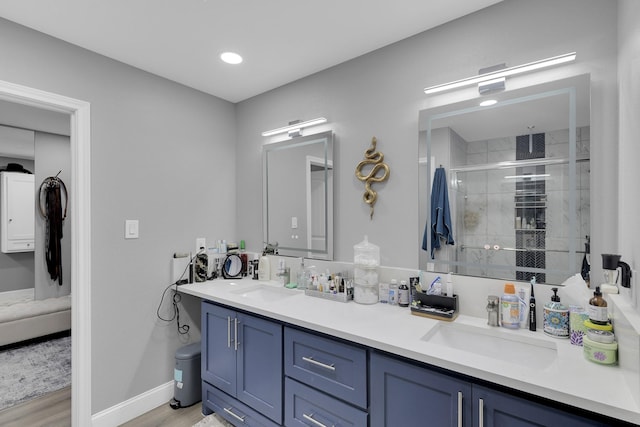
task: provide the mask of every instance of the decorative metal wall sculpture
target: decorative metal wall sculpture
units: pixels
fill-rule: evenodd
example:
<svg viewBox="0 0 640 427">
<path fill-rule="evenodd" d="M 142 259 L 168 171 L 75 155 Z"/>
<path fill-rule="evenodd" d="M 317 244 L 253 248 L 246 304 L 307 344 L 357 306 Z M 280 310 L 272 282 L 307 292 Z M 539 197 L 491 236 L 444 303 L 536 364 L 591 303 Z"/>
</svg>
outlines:
<svg viewBox="0 0 640 427">
<path fill-rule="evenodd" d="M 374 212 L 374 207 L 377 197 L 377 192 L 371 188 L 372 183 L 377 182 L 382 182 L 388 179 L 390 172 L 388 165 L 383 162 L 384 155 L 380 152 L 376 150 L 377 139 L 373 137 L 371 142 L 371 146 L 366 150 L 364 155 L 365 159 L 360 162 L 356 167 L 355 174 L 357 178 L 365 183 L 365 191 L 363 197 L 364 202 L 370 206 L 370 219 L 372 219 Z M 363 168 L 367 167 L 372 164 L 371 168 L 367 174 L 363 174 Z M 380 171 L 382 171 L 382 175 L 378 175 Z"/>
</svg>

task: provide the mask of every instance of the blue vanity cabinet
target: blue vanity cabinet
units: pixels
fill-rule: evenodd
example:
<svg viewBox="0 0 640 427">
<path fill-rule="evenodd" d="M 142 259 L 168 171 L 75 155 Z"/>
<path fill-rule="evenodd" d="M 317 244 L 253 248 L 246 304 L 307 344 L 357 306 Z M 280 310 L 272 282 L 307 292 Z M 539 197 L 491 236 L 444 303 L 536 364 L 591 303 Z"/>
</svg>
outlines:
<svg viewBox="0 0 640 427">
<path fill-rule="evenodd" d="M 552 426 L 590 427 L 607 425 L 581 416 L 491 388 L 422 366 L 372 351 L 370 359 L 370 371 L 371 427 L 431 425 L 435 426 L 496 427 L 519 427 Z"/>
<path fill-rule="evenodd" d="M 435 426 L 444 427 L 471 426 L 472 389 L 471 383 L 416 365 L 371 351 L 370 360 L 370 427 L 401 426 Z"/>
<path fill-rule="evenodd" d="M 599 422 L 590 420 L 579 416 L 502 392 L 482 386 L 473 384 L 473 427 L 480 427 L 488 426 L 497 427 L 522 427 L 555 426 L 588 427 L 608 425 Z"/>
<path fill-rule="evenodd" d="M 208 386 L 212 386 L 228 395 L 227 400 L 236 399 L 245 405 L 239 405 L 246 412 L 252 409 L 272 420 L 277 424 L 282 424 L 283 392 L 282 346 L 282 325 L 278 323 L 223 307 L 203 300 L 202 305 L 202 357 L 201 375 L 203 382 L 203 393 L 207 392 L 214 396 Z M 206 395 L 203 394 L 203 410 L 217 410 L 207 403 Z M 239 421 L 225 412 L 220 413 L 233 423 Z M 225 397 L 218 393 L 218 398 Z"/>
</svg>

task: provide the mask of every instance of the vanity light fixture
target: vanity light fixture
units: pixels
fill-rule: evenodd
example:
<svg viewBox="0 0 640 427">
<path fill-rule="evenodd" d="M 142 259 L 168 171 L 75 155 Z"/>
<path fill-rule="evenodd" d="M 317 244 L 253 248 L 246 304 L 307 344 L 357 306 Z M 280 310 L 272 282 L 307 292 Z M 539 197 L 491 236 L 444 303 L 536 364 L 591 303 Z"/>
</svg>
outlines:
<svg viewBox="0 0 640 427">
<path fill-rule="evenodd" d="M 425 94 L 432 94 L 467 86 L 474 85 L 493 80 L 499 79 L 518 74 L 556 65 L 572 61 L 576 59 L 576 52 L 569 53 L 512 67 L 506 68 L 492 72 L 482 73 L 476 76 L 471 77 L 443 84 L 428 87 L 424 89 Z"/>
<path fill-rule="evenodd" d="M 303 128 L 317 125 L 322 124 L 327 122 L 327 118 L 322 117 L 317 118 L 305 121 L 292 122 L 287 126 L 275 129 L 262 132 L 262 136 L 271 136 L 276 135 L 282 133 L 290 133 L 290 136 L 299 136 L 299 132 Z M 298 135 L 293 135 L 297 133 Z"/>
</svg>

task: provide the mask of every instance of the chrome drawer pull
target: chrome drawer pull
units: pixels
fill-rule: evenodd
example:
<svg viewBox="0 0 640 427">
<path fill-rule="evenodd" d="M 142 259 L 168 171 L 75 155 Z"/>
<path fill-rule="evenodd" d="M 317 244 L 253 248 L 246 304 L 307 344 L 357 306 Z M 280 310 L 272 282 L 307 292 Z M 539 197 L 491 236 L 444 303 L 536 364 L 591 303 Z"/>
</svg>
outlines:
<svg viewBox="0 0 640 427">
<path fill-rule="evenodd" d="M 247 416 L 240 416 L 234 413 L 231 409 L 231 407 L 229 408 L 223 408 L 225 412 L 232 416 L 236 419 L 243 423 L 245 422 L 245 417 Z"/>
<path fill-rule="evenodd" d="M 479 419 L 479 424 L 478 422 L 479 427 L 483 427 L 484 425 L 484 402 L 482 398 L 480 398 L 479 401 L 479 415 L 478 413 Z"/>
<path fill-rule="evenodd" d="M 234 346 L 234 350 L 237 351 L 238 349 L 238 323 L 239 323 L 237 318 L 235 318 L 234 321 L 235 335 Z"/>
<path fill-rule="evenodd" d="M 313 418 L 313 414 L 309 415 L 303 413 L 303 417 L 307 420 L 311 422 L 315 425 L 319 427 L 327 427 L 326 425 L 314 419 Z M 333 424 L 332 427 L 334 427 Z"/>
<path fill-rule="evenodd" d="M 302 357 L 302 360 L 310 363 L 315 365 L 329 370 L 333 371 L 337 370 L 333 364 L 329 365 L 319 362 L 315 360 L 311 357 Z"/>
<path fill-rule="evenodd" d="M 463 409 L 463 394 L 460 390 L 458 393 L 458 404 L 457 413 L 458 421 L 457 423 L 458 427 L 462 427 L 463 423 L 463 413 L 462 415 Z"/>
</svg>

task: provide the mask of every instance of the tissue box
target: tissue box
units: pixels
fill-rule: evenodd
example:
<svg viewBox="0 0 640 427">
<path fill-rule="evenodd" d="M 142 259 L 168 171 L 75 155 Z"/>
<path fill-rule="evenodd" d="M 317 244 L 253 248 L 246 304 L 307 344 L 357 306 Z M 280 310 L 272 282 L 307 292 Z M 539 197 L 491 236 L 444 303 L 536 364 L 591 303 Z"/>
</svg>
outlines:
<svg viewBox="0 0 640 427">
<path fill-rule="evenodd" d="M 416 301 L 413 302 L 411 308 L 411 313 L 415 315 L 450 321 L 454 320 L 458 314 L 458 295 L 449 296 L 437 295 L 430 295 L 416 291 Z"/>
</svg>

